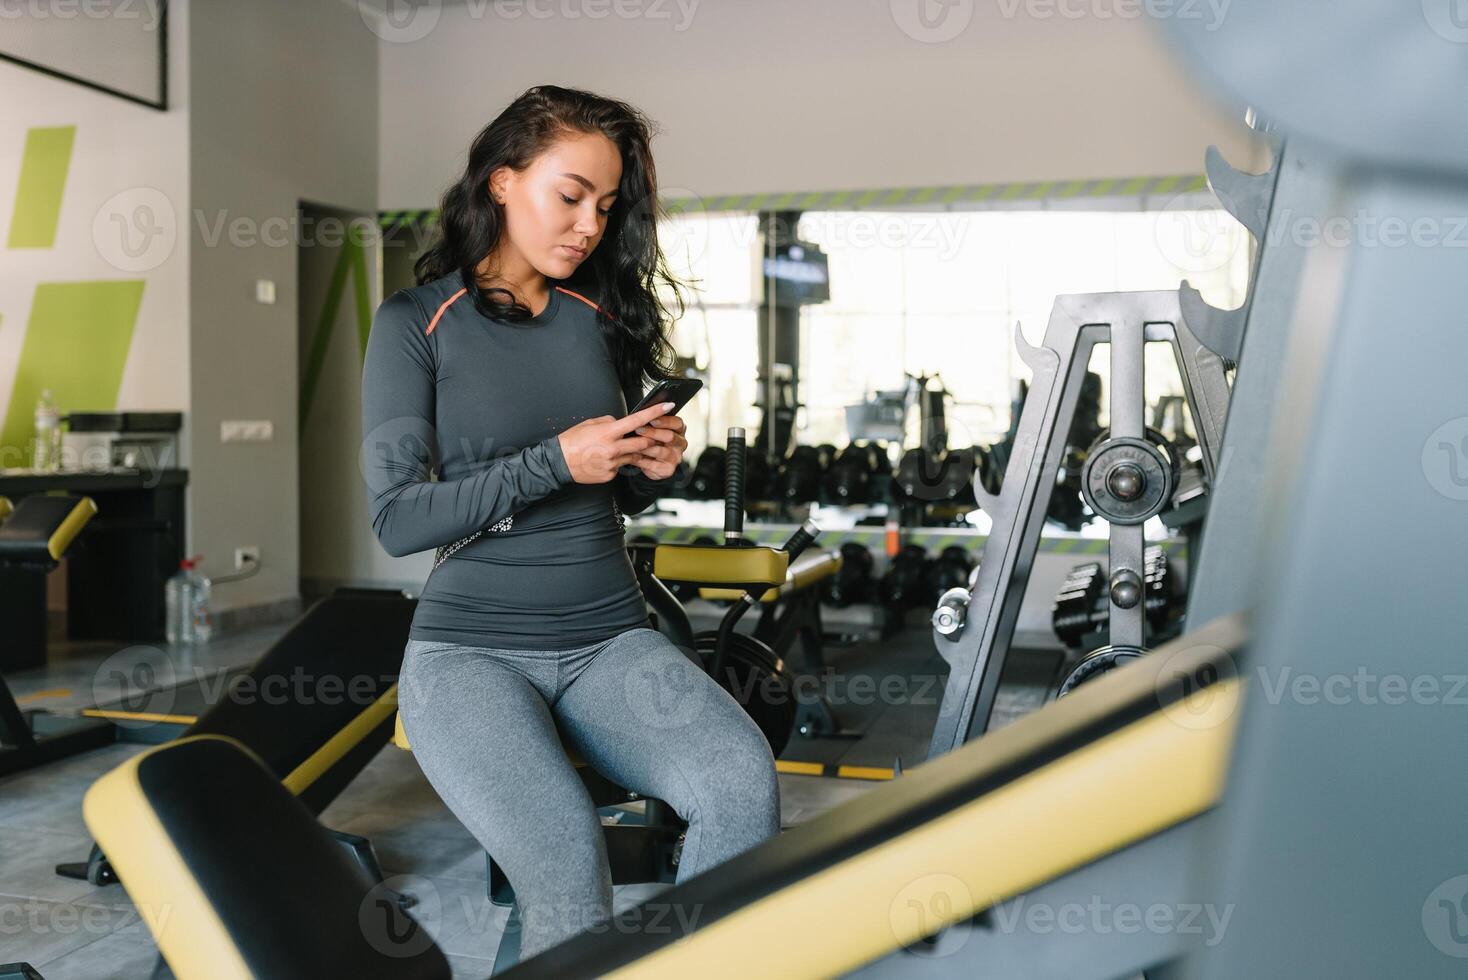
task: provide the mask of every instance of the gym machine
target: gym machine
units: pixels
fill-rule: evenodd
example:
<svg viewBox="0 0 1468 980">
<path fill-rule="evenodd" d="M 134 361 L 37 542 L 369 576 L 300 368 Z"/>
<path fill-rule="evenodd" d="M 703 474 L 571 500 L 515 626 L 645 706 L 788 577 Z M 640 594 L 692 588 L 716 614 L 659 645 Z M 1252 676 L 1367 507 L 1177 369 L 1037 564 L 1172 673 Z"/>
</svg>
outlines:
<svg viewBox="0 0 1468 980">
<path fill-rule="evenodd" d="M 1286 247 L 1278 258 L 1265 233 L 1283 173 L 1286 194 L 1296 192 L 1310 170 L 1277 138 L 1269 170 L 1257 176 L 1233 170 L 1214 147 L 1205 156 L 1209 185 L 1223 207 L 1248 229 L 1256 242 L 1249 296 L 1238 310 L 1212 308 L 1186 281 L 1177 291 L 1071 295 L 1058 298 L 1041 346 L 1030 347 L 1016 330 L 1019 353 L 1034 374 L 1017 428 L 1016 445 L 998 495 L 976 487 L 980 502 L 994 521 L 974 584 L 946 592 L 933 615 L 934 643 L 951 668 L 930 747 L 930 759 L 986 732 L 1066 440 L 1062 436 L 1075 413 L 1092 350 L 1100 342 L 1110 346 L 1110 429 L 1088 455 L 1080 478 L 1087 505 L 1109 524 L 1109 570 L 1101 592 L 1109 643 L 1089 653 L 1059 684 L 1063 692 L 1139 657 L 1156 641 L 1148 619 L 1148 571 L 1142 525 L 1174 503 L 1181 477 L 1179 454 L 1146 425 L 1143 380 L 1144 344 L 1168 342 L 1177 360 L 1188 410 L 1195 423 L 1201 492 L 1208 496 L 1224 482 L 1256 483 L 1259 476 L 1243 470 L 1241 456 L 1260 463 L 1280 368 L 1268 359 L 1283 345 L 1282 328 L 1254 330 L 1262 339 L 1251 346 L 1247 370 L 1241 364 L 1246 322 L 1261 315 L 1281 316 L 1280 304 L 1292 303 L 1298 259 Z M 1190 595 L 1196 597 L 1218 576 L 1217 565 L 1195 535 L 1193 548 L 1198 570 Z M 1229 370 L 1236 370 L 1236 384 L 1258 371 L 1259 380 L 1242 389 L 1258 401 L 1240 410 L 1243 422 L 1231 418 Z M 1243 516 L 1233 509 L 1210 515 L 1204 529 L 1226 527 Z M 1252 310 L 1261 280 L 1271 289 L 1268 309 Z M 1238 561 L 1237 540 L 1219 549 Z M 1228 419 L 1228 451 L 1222 449 Z"/>
<path fill-rule="evenodd" d="M 45 575 L 57 566 L 98 509 L 90 497 L 37 494 L 23 498 L 14 508 L 8 499 L 0 497 L 0 571 L 4 572 L 7 586 L 28 591 L 33 602 L 45 607 Z M 4 678 L 0 675 L 0 776 L 24 770 L 114 742 L 114 732 L 112 724 L 96 719 L 63 717 L 41 710 L 22 711 Z M 45 634 L 25 637 L 20 645 L 41 650 L 44 660 Z"/>
<path fill-rule="evenodd" d="M 1109 563 L 1110 645 L 1091 656 L 1114 665 L 1140 655 L 1146 642 L 1143 524 L 1171 502 L 1176 472 L 1164 449 L 1146 437 L 1142 366 L 1145 342 L 1166 342 L 1172 347 L 1197 427 L 1207 478 L 1214 474 L 1228 396 L 1223 359 L 1195 336 L 1183 318 L 1178 292 L 1157 292 L 1068 295 L 1058 299 L 1041 346 L 1030 347 L 1016 330 L 1020 356 L 1034 373 L 1018 429 L 1017 445 L 998 496 L 976 487 L 980 505 L 993 519 L 973 591 L 955 587 L 942 596 L 934 616 L 935 643 L 951 668 L 930 747 L 930 758 L 986 731 L 1065 445 L 1065 438 L 1094 346 L 1109 343 L 1111 360 L 1110 435 L 1090 452 L 1080 478 L 1088 506 L 1110 524 Z"/>
<path fill-rule="evenodd" d="M 822 693 L 799 697 L 792 670 L 818 677 L 825 670 L 819 615 L 819 583 L 840 571 L 840 555 L 822 554 L 800 557 L 821 532 L 813 522 L 807 520 L 780 549 L 759 548 L 744 538 L 747 453 L 745 429 L 730 428 L 725 452 L 724 541 L 723 546 L 630 545 L 634 567 L 658 628 L 683 649 L 693 651 L 697 663 L 731 693 L 752 716 L 766 736 L 777 758 L 783 751 L 793 730 L 806 737 L 856 737 L 843 730 Z M 670 585 L 696 587 L 700 594 L 731 602 L 717 629 L 696 633 Z M 752 634 L 737 631 L 738 622 L 758 603 L 764 606 L 759 623 Z M 784 559 L 775 566 L 763 568 L 757 560 L 769 552 Z M 744 549 L 753 563 L 730 558 L 729 549 Z M 786 654 L 796 650 L 802 655 L 798 663 Z M 741 563 L 749 570 L 734 572 Z"/>
</svg>

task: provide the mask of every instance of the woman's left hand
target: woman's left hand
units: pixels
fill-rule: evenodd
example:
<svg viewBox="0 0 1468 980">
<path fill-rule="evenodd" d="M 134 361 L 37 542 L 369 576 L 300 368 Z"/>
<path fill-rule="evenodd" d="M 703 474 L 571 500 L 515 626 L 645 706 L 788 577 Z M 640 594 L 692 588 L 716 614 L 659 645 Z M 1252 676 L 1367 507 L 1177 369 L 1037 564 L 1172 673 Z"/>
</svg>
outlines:
<svg viewBox="0 0 1468 980">
<path fill-rule="evenodd" d="M 688 446 L 685 435 L 687 426 L 678 415 L 667 415 L 652 419 L 648 424 L 637 429 L 636 434 L 657 440 L 657 444 L 643 451 L 643 456 L 634 463 L 650 480 L 662 480 L 673 476 Z"/>
</svg>

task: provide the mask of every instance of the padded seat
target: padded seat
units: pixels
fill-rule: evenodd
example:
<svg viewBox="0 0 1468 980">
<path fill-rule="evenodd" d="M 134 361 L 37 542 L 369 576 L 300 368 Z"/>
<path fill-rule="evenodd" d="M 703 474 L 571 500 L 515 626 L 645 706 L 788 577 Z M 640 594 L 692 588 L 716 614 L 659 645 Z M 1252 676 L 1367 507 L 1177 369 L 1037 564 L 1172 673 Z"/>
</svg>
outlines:
<svg viewBox="0 0 1468 980">
<path fill-rule="evenodd" d="M 133 904 L 165 913 L 143 917 L 174 974 L 181 977 L 311 979 L 327 976 L 447 980 L 453 972 L 444 954 L 381 885 L 375 885 L 259 757 L 236 739 L 215 735 L 189 736 L 136 755 L 96 781 L 83 797 L 84 820 L 110 858 Z"/>
<path fill-rule="evenodd" d="M 660 544 L 655 547 L 652 572 L 656 578 L 665 582 L 684 582 L 704 586 L 735 586 L 739 591 L 762 592 L 786 582 L 790 559 L 786 552 L 768 547 L 736 547 Z"/>
<path fill-rule="evenodd" d="M 807 551 L 788 567 L 784 583 L 767 590 L 756 599 L 763 603 L 772 603 L 835 575 L 842 568 L 843 558 L 839 551 Z M 699 598 L 713 601 L 736 601 L 742 593 L 738 589 L 705 587 L 699 589 Z"/>
</svg>

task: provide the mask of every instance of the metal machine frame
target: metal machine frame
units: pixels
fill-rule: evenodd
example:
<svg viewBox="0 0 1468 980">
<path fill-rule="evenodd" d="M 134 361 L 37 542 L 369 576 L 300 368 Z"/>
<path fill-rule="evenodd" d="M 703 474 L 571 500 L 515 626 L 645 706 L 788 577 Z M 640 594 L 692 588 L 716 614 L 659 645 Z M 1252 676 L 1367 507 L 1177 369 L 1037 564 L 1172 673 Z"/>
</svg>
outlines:
<svg viewBox="0 0 1468 980">
<path fill-rule="evenodd" d="M 1246 322 L 1251 318 L 1261 276 L 1267 270 L 1272 291 L 1266 314 L 1276 317 L 1279 304 L 1291 302 L 1299 262 L 1266 265 L 1266 231 L 1287 153 L 1277 144 L 1271 169 L 1257 176 L 1234 170 L 1212 146 L 1205 159 L 1210 186 L 1222 205 L 1249 230 L 1257 242 L 1247 299 L 1237 310 L 1212 308 L 1186 281 L 1178 290 L 1068 295 L 1057 298 L 1041 346 L 1032 348 L 1016 330 L 1017 351 L 1034 374 L 1000 493 L 996 497 L 976 487 L 977 500 L 993 521 L 973 587 L 948 591 L 934 614 L 934 643 L 951 668 L 929 750 L 930 759 L 982 734 L 987 729 L 1065 446 L 1066 436 L 1095 345 L 1110 345 L 1110 437 L 1093 451 L 1086 484 L 1096 457 L 1145 442 L 1144 344 L 1167 341 L 1173 349 L 1201 449 L 1205 483 L 1211 495 L 1226 466 L 1235 471 L 1231 452 L 1224 452 L 1224 431 L 1232 400 L 1227 372 L 1242 356 Z M 1145 603 L 1136 600 L 1136 585 L 1144 574 L 1143 520 L 1109 521 L 1110 641 L 1115 649 L 1141 651 L 1146 641 Z M 1265 402 L 1262 413 L 1251 409 L 1249 423 L 1235 426 L 1250 445 L 1262 443 L 1280 371 L 1276 364 L 1262 370 L 1255 394 Z M 1255 345 L 1266 349 L 1257 359 L 1267 359 L 1283 342 L 1283 329 Z M 1145 510 L 1143 518 L 1161 511 L 1166 502 Z"/>
</svg>

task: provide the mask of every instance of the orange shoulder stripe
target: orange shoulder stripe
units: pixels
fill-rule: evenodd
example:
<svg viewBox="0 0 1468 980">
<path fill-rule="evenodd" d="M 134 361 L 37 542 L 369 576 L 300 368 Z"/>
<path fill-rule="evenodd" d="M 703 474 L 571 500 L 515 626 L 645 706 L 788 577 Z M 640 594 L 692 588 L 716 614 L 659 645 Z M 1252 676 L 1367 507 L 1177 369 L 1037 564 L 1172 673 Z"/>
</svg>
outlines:
<svg viewBox="0 0 1468 980">
<path fill-rule="evenodd" d="M 461 288 L 442 304 L 438 309 L 427 327 L 426 335 L 430 334 L 435 330 L 438 323 L 448 308 L 453 303 L 467 292 L 467 288 Z M 559 291 L 575 298 L 581 301 L 599 312 L 603 312 L 598 305 L 586 297 L 580 294 L 562 287 L 554 287 Z"/>
<path fill-rule="evenodd" d="M 467 288 L 462 288 L 442 303 L 431 320 L 426 331 L 426 335 L 431 335 L 448 307 L 467 292 Z"/>
<path fill-rule="evenodd" d="M 560 286 L 554 288 L 561 292 L 571 296 L 581 301 L 599 312 L 604 312 L 597 304 L 586 297 L 580 294 Z"/>
</svg>

